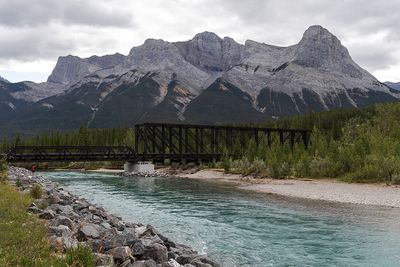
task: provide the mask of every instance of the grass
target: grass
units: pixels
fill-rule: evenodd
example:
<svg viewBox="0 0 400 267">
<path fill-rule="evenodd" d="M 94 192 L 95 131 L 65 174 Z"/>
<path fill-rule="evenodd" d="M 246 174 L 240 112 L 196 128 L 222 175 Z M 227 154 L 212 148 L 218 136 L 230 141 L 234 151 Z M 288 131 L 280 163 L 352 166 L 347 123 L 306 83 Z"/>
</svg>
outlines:
<svg viewBox="0 0 400 267">
<path fill-rule="evenodd" d="M 24 267 L 44 267 L 48 266 L 61 267 L 71 267 L 69 266 L 80 267 L 93 266 L 94 260 L 93 255 L 89 249 L 80 247 L 76 249 L 68 251 L 65 257 L 61 254 L 55 254 L 48 243 L 47 236 L 47 229 L 45 223 L 34 215 L 27 213 L 26 210 L 33 200 L 30 196 L 20 193 L 13 187 L 6 183 L 0 183 L 0 266 L 9 267 L 19 266 Z"/>
<path fill-rule="evenodd" d="M 30 190 L 30 196 L 35 199 L 37 199 L 41 198 L 43 194 L 43 190 L 41 186 L 38 184 L 34 184 Z"/>
</svg>

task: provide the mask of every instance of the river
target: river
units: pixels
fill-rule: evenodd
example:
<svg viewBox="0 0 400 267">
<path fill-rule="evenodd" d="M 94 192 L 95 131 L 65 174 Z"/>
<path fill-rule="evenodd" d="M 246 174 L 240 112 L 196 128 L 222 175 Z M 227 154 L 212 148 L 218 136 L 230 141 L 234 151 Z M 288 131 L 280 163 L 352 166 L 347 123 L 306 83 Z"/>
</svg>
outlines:
<svg viewBox="0 0 400 267">
<path fill-rule="evenodd" d="M 129 178 L 106 174 L 74 172 L 46 172 L 41 174 L 61 184 L 71 192 L 87 199 L 93 203 L 98 204 L 127 221 L 134 221 L 155 226 L 159 231 L 173 240 L 190 246 L 199 251 L 207 254 L 225 267 L 246 266 L 400 266 L 400 209 L 313 201 L 248 192 L 226 185 L 194 180 L 175 178 Z"/>
</svg>

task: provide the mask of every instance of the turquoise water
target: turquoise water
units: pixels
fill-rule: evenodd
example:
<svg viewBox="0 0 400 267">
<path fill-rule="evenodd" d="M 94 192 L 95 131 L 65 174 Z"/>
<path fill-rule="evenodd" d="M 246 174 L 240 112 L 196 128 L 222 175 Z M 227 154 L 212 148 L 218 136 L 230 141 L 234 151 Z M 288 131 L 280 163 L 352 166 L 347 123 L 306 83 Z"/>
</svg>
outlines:
<svg viewBox="0 0 400 267">
<path fill-rule="evenodd" d="M 120 216 L 124 219 L 153 225 L 167 236 L 178 242 L 191 246 L 197 250 L 206 253 L 225 267 L 243 266 L 400 266 L 400 209 L 339 204 L 286 198 L 249 192 L 236 189 L 231 186 L 176 178 L 128 178 L 104 174 L 69 172 L 50 172 L 42 174 L 60 183 L 72 192 L 102 206 L 111 212 Z"/>
</svg>

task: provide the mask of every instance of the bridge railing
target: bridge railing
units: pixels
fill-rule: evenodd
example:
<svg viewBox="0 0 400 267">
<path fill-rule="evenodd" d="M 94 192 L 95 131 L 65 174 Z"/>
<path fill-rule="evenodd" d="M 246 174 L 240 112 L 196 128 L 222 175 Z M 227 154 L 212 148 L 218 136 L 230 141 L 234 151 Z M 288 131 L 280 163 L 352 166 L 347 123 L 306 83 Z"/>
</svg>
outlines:
<svg viewBox="0 0 400 267">
<path fill-rule="evenodd" d="M 111 161 L 136 160 L 137 156 L 133 148 L 122 146 L 50 146 L 17 146 L 12 148 L 7 155 L 7 160 L 14 162 L 33 162 L 46 161 L 50 162 L 55 161 Z"/>
</svg>

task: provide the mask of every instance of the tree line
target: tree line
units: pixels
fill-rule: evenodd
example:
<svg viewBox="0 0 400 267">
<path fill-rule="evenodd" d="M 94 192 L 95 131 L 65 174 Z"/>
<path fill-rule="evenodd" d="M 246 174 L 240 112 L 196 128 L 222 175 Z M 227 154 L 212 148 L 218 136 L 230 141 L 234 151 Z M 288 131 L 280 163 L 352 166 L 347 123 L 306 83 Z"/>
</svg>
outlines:
<svg viewBox="0 0 400 267">
<path fill-rule="evenodd" d="M 249 141 L 243 150 L 240 146 L 233 146 L 234 152 L 227 150 L 221 161 L 215 164 L 224 167 L 227 171 L 258 175 L 262 177 L 273 177 L 277 178 L 294 177 L 318 177 L 339 178 L 349 181 L 364 182 L 377 181 L 391 183 L 400 183 L 400 103 L 385 103 L 362 108 L 344 109 L 325 112 L 312 112 L 302 115 L 270 121 L 260 124 L 245 124 L 241 126 L 251 126 L 304 129 L 311 129 L 312 131 L 309 149 L 305 149 L 302 144 L 296 144 L 293 149 L 288 145 L 281 146 L 278 140 L 274 140 L 270 147 L 264 137 L 261 139 L 258 147 L 254 141 Z M 23 138 L 17 136 L 12 140 L 3 140 L 0 149 L 4 152 L 16 145 L 66 145 L 75 146 L 79 145 L 94 146 L 134 146 L 135 137 L 133 128 L 124 127 L 108 129 L 95 129 L 82 127 L 78 130 L 64 133 L 55 130 L 51 132 Z"/>
</svg>

